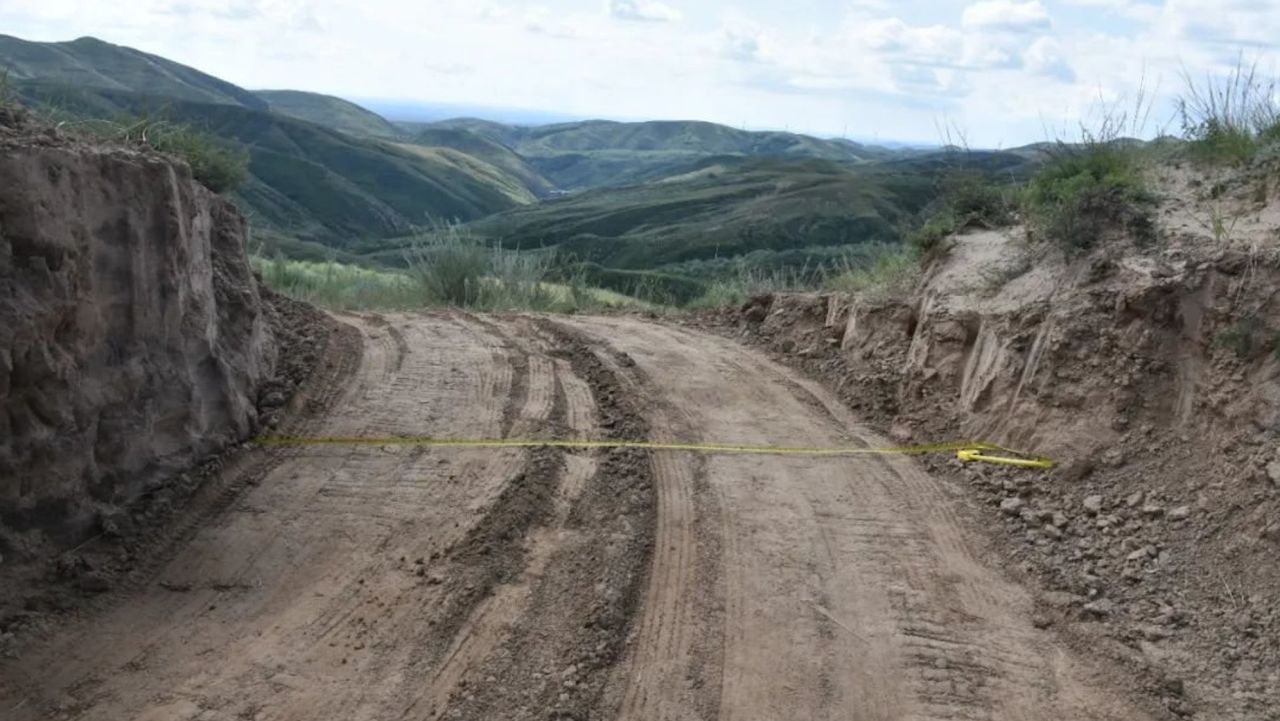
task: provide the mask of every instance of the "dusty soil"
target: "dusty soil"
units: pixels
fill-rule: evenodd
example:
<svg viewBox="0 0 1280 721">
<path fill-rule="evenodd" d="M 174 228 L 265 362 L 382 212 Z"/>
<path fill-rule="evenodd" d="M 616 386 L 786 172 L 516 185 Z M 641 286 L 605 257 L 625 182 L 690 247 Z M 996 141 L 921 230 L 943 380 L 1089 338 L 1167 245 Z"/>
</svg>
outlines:
<svg viewBox="0 0 1280 721">
<path fill-rule="evenodd" d="M 154 562 L 80 612 L 29 637 L 0 668 L 0 717 L 17 721 L 44 719 L 704 719 L 854 718 L 1155 719 L 1112 666 L 1071 650 L 1039 622 L 1033 596 L 976 555 L 979 537 L 952 509 L 963 490 L 938 479 L 911 458 L 699 455 L 687 452 L 464 449 L 361 445 L 250 449 L 225 464 L 181 532 L 160 543 Z M 824 388 L 730 340 L 632 318 L 477 317 L 460 313 L 342 317 L 360 337 L 348 347 L 329 348 L 327 371 L 298 397 L 315 412 L 281 416 L 281 432 L 336 436 L 601 437 L 791 445 L 884 445 Z"/>
</svg>

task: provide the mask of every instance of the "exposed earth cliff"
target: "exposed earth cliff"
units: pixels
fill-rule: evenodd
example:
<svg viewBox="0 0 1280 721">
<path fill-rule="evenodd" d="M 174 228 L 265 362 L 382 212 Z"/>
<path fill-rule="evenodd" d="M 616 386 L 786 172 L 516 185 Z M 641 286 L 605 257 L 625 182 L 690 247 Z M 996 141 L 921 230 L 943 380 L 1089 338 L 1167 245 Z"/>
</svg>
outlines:
<svg viewBox="0 0 1280 721">
<path fill-rule="evenodd" d="M 0 272 L 0 552 L 11 557 L 51 539 L 63 543 L 79 535 L 106 512 L 196 460 L 248 436 L 257 428 L 259 388 L 275 370 L 277 350 L 264 302 L 246 259 L 246 222 L 233 205 L 195 182 L 187 165 L 146 150 L 110 147 L 74 140 L 50 128 L 32 124 L 18 111 L 0 111 Z"/>
</svg>

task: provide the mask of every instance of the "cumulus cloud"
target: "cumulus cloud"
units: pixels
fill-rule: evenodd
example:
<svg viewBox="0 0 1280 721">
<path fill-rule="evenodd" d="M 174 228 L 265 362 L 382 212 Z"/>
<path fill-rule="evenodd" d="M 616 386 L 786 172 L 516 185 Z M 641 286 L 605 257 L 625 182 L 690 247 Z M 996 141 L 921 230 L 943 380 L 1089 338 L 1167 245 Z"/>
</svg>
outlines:
<svg viewBox="0 0 1280 721">
<path fill-rule="evenodd" d="M 1039 38 L 1029 46 L 1024 55 L 1025 67 L 1034 73 L 1069 83 L 1075 81 L 1076 76 L 1074 71 L 1063 55 L 1058 41 L 1054 37 L 1044 36 Z"/>
<path fill-rule="evenodd" d="M 868 49 L 914 63 L 932 65 L 944 65 L 957 63 L 963 51 L 963 36 L 959 31 L 942 25 L 912 26 L 895 17 L 859 23 L 853 28 L 851 34 L 854 42 Z"/>
<path fill-rule="evenodd" d="M 671 22 L 679 20 L 682 16 L 679 10 L 656 0 L 608 0 L 607 7 L 609 14 L 613 17 L 621 20 L 651 22 Z"/>
<path fill-rule="evenodd" d="M 720 31 L 717 41 L 717 53 L 724 57 L 742 62 L 754 62 L 760 60 L 761 43 L 757 34 L 741 28 L 724 28 Z"/>
<path fill-rule="evenodd" d="M 1019 33 L 1041 31 L 1049 28 L 1051 24 L 1050 16 L 1043 4 L 1037 0 L 1026 2 L 1018 2 L 1014 0 L 981 0 L 965 8 L 962 15 L 962 26 L 967 29 Z"/>
</svg>

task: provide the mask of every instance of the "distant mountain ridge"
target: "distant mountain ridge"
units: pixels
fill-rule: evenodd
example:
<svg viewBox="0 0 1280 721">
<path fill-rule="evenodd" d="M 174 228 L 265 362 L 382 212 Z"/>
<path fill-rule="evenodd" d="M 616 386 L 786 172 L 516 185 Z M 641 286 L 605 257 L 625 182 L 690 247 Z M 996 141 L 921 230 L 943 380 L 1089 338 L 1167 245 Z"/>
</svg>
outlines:
<svg viewBox="0 0 1280 721">
<path fill-rule="evenodd" d="M 537 200 L 525 181 L 480 158 L 402 146 L 403 132 L 380 117 L 340 98 L 292 91 L 265 91 L 259 95 L 194 69 L 143 52 L 87 38 L 65 43 L 36 43 L 0 35 L 0 69 L 7 69 L 10 84 L 26 102 L 61 113 L 110 119 L 128 115 L 180 121 L 248 148 L 251 179 L 237 192 L 242 207 L 259 228 L 340 250 L 371 238 L 399 236 L 433 220 L 467 221 Z M 540 193 L 545 191 L 546 181 L 530 171 Z"/>
<path fill-rule="evenodd" d="M 49 85 L 64 85 L 69 87 L 132 91 L 144 95 L 207 103 L 236 105 L 258 111 L 268 111 L 268 103 L 249 91 L 200 71 L 148 53 L 86 37 L 67 42 L 46 43 L 26 41 L 12 36 L 0 35 L 0 64 L 8 72 L 9 82 L 36 81 Z"/>
<path fill-rule="evenodd" d="M 436 122 L 401 125 L 420 131 L 427 128 L 464 130 L 503 144 L 523 156 L 544 175 L 564 189 L 575 190 L 626 185 L 667 174 L 705 158 L 724 155 L 769 158 L 810 158 L 855 163 L 893 157 L 895 151 L 845 140 L 826 140 L 806 135 L 777 131 L 747 131 L 702 121 L 659 121 L 625 122 L 593 120 L 537 126 L 508 125 L 475 118 L 460 118 Z"/>
<path fill-rule="evenodd" d="M 24 102 L 62 112 L 101 118 L 138 116 L 176 120 L 247 148 L 250 178 L 235 194 L 257 229 L 269 231 L 290 254 L 402 262 L 402 248 L 417 227 L 441 221 L 470 223 L 479 234 L 516 248 L 548 247 L 619 272 L 642 273 L 654 268 L 690 279 L 748 257 L 771 268 L 802 266 L 839 256 L 848 246 L 897 240 L 902 223 L 929 203 L 936 191 L 936 179 L 956 162 L 953 153 L 890 149 L 843 139 L 824 139 L 791 132 L 744 130 L 702 121 L 625 122 L 592 120 L 525 126 L 475 118 L 393 123 L 365 107 L 334 96 L 295 90 L 248 90 L 164 58 L 90 38 L 61 43 L 38 43 L 0 35 L 0 68 Z M 982 172 L 1011 173 L 1038 154 L 1029 149 L 1019 153 L 964 154 Z"/>
<path fill-rule="evenodd" d="M 254 94 L 268 104 L 270 110 L 288 116 L 326 126 L 351 134 L 393 139 L 401 138 L 405 133 L 381 116 L 354 103 L 334 96 L 295 90 L 257 90 Z"/>
</svg>

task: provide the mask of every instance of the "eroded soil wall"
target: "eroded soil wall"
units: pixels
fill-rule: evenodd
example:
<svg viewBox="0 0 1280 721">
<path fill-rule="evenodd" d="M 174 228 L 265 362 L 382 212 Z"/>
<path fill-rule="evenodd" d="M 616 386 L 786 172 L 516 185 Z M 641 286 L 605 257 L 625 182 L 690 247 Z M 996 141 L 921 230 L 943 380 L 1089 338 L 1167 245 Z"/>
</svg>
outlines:
<svg viewBox="0 0 1280 721">
<path fill-rule="evenodd" d="M 0 118 L 0 544 L 37 530 L 64 539 L 85 532 L 103 509 L 130 499 L 152 482 L 254 431 L 258 388 L 276 364 L 275 346 L 245 251 L 246 223 L 234 206 L 193 181 L 188 167 L 157 155 L 77 143 L 14 118 Z"/>
</svg>

